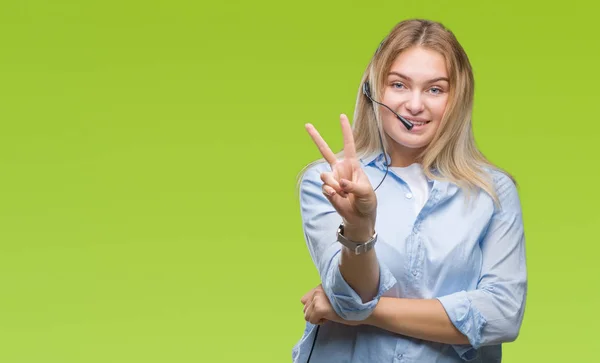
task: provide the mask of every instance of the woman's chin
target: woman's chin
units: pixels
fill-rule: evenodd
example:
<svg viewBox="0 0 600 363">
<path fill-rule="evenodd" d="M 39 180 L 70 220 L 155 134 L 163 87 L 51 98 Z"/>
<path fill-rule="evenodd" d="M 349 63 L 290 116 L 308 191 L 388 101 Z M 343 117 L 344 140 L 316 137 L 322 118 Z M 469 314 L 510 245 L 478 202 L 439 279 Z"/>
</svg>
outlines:
<svg viewBox="0 0 600 363">
<path fill-rule="evenodd" d="M 427 146 L 430 142 L 432 138 L 428 135 L 406 134 L 401 135 L 396 135 L 392 138 L 397 144 L 403 148 L 410 149 L 415 149 L 415 151 L 419 151 Z"/>
</svg>

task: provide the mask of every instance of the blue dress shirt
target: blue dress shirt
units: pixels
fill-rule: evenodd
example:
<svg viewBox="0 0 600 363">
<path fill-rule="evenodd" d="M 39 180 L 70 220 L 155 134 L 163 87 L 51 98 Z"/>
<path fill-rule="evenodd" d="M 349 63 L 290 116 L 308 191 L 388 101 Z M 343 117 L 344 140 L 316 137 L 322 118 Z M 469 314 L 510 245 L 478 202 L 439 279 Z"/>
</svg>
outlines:
<svg viewBox="0 0 600 363">
<path fill-rule="evenodd" d="M 320 173 L 332 169 L 324 161 L 308 168 L 300 183 L 300 202 L 303 227 L 309 252 L 319 272 L 323 288 L 337 314 L 345 320 L 363 320 L 370 315 L 381 297 L 428 299 L 436 298 L 440 301 L 454 326 L 467 337 L 470 345 L 454 345 L 432 342 L 401 335 L 369 325 L 351 326 L 330 322 L 321 325 L 310 363 L 407 362 L 501 362 L 501 343 L 515 340 L 523 318 L 527 288 L 525 242 L 520 202 L 516 187 L 509 177 L 497 170 L 487 169 L 500 201 L 500 206 L 495 205 L 491 197 L 483 191 L 474 192 L 467 201 L 465 190 L 450 182 L 429 180 L 431 191 L 424 207 L 417 213 L 407 184 L 390 169 L 385 180 L 376 192 L 378 202 L 376 228 L 379 237 L 375 248 L 380 267 L 380 282 L 377 297 L 365 303 L 343 278 L 339 270 L 341 244 L 336 241 L 336 231 L 342 219 L 322 193 Z M 385 173 L 384 154 L 376 153 L 360 159 L 362 167 L 373 186 L 378 185 Z M 306 363 L 315 336 L 316 326 L 307 322 L 304 334 L 292 350 L 293 363 Z"/>
</svg>

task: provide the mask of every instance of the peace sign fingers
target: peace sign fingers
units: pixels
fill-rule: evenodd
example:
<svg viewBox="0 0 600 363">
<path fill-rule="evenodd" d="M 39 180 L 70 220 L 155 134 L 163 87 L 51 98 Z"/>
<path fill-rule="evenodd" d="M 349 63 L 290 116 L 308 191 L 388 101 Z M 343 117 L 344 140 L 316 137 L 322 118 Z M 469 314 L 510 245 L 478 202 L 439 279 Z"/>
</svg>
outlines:
<svg viewBox="0 0 600 363">
<path fill-rule="evenodd" d="M 306 129 L 317 146 L 321 154 L 331 168 L 331 172 L 322 172 L 320 176 L 323 183 L 322 187 L 323 193 L 332 205 L 344 220 L 356 223 L 365 221 L 369 223 L 375 220 L 375 213 L 377 205 L 376 197 L 369 180 L 357 159 L 355 143 L 352 128 L 346 115 L 340 114 L 340 125 L 342 130 L 344 146 L 343 159 L 338 159 L 312 124 L 305 124 Z"/>
<path fill-rule="evenodd" d="M 344 143 L 344 159 L 356 159 L 356 153 L 353 135 L 351 126 L 347 117 L 345 114 L 340 114 L 340 120 Z M 313 125 L 309 123 L 304 126 L 317 146 L 321 154 L 328 163 L 329 163 L 332 168 L 338 161 L 335 155 L 331 150 L 328 145 Z"/>
<path fill-rule="evenodd" d="M 321 136 L 316 129 L 312 124 L 309 123 L 305 125 L 306 129 L 321 153 L 325 160 L 329 163 L 332 168 L 337 163 L 337 159 L 335 155 L 331 150 L 328 145 Z"/>
</svg>

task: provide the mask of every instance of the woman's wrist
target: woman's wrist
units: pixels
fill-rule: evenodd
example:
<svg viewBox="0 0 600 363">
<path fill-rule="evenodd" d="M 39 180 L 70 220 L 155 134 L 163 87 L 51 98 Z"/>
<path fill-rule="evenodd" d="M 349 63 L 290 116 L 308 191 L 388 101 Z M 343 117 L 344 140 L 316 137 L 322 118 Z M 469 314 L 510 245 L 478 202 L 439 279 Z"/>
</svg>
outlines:
<svg viewBox="0 0 600 363">
<path fill-rule="evenodd" d="M 370 240 L 375 232 L 375 219 L 370 220 L 360 221 L 357 223 L 349 223 L 346 221 L 344 221 L 344 237 L 353 242 L 362 243 Z"/>
</svg>

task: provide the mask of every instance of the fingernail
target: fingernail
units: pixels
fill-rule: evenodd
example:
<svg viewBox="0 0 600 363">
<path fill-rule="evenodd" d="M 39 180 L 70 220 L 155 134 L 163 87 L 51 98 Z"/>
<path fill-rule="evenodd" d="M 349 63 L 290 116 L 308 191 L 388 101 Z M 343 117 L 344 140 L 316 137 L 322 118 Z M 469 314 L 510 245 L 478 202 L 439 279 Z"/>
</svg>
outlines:
<svg viewBox="0 0 600 363">
<path fill-rule="evenodd" d="M 340 184 L 342 187 L 347 187 L 348 185 L 347 181 L 346 180 L 342 180 L 341 179 Z"/>
</svg>

